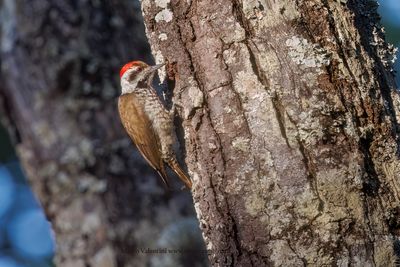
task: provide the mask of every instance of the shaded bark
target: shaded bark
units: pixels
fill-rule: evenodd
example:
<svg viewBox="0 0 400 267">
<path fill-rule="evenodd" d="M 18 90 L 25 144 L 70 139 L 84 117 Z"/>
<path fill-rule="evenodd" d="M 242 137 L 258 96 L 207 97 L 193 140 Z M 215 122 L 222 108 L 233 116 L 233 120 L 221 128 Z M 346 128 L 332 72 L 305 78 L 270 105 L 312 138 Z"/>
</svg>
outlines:
<svg viewBox="0 0 400 267">
<path fill-rule="evenodd" d="M 399 254 L 399 180 L 400 166 L 398 146 L 399 95 L 395 88 L 392 70 L 393 49 L 384 42 L 383 33 L 378 20 L 375 1 L 296 1 L 242 0 L 154 1 L 144 0 L 142 4 L 147 32 L 157 63 L 166 61 L 176 68 L 174 96 L 182 122 L 187 164 L 194 182 L 193 197 L 211 261 L 214 266 L 393 266 Z"/>
<path fill-rule="evenodd" d="M 151 63 L 151 58 L 145 37 L 138 1 L 118 1 L 4 0 L 0 2 L 1 46 L 1 86 L 0 91 L 2 119 L 10 131 L 29 180 L 53 225 L 57 241 L 57 266 L 157 266 L 162 254 L 141 252 L 149 248 L 166 247 L 172 249 L 198 249 L 203 246 L 199 236 L 190 195 L 187 191 L 166 192 L 155 173 L 135 150 L 120 124 L 116 109 L 116 99 L 120 92 L 118 81 L 118 70 L 127 60 L 140 59 Z M 204 263 L 204 257 L 184 259 L 185 253 L 169 256 L 170 266 L 178 266 L 186 261 Z M 176 234 L 176 226 L 181 234 Z"/>
</svg>

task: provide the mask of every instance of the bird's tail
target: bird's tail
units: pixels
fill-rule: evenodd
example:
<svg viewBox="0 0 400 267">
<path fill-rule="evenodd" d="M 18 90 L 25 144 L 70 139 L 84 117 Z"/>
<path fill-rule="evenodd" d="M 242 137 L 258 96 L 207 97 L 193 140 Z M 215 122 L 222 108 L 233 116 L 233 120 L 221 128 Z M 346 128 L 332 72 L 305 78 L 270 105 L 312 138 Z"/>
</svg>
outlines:
<svg viewBox="0 0 400 267">
<path fill-rule="evenodd" d="M 179 177 L 186 186 L 187 188 L 191 189 L 192 187 L 192 182 L 190 179 L 182 169 L 179 164 L 175 158 L 169 159 L 167 163 L 171 168 Z"/>
<path fill-rule="evenodd" d="M 164 184 L 167 190 L 168 188 L 169 190 L 170 186 L 168 180 L 168 178 L 165 168 L 162 163 L 162 167 L 159 171 L 158 169 L 157 172 L 161 178 L 164 183 Z"/>
</svg>

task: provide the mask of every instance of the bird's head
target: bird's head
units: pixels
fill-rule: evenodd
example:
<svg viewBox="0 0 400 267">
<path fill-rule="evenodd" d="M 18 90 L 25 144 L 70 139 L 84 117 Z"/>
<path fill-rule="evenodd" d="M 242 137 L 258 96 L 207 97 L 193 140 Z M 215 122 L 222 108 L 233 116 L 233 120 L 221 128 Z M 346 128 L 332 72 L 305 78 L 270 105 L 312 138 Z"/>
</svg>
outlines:
<svg viewBox="0 0 400 267">
<path fill-rule="evenodd" d="M 130 93 L 134 91 L 137 87 L 140 82 L 147 84 L 148 79 L 153 79 L 155 71 L 162 67 L 165 64 L 154 65 L 156 66 L 151 66 L 141 61 L 131 61 L 126 64 L 121 68 L 120 73 L 122 92 L 122 94 Z"/>
</svg>

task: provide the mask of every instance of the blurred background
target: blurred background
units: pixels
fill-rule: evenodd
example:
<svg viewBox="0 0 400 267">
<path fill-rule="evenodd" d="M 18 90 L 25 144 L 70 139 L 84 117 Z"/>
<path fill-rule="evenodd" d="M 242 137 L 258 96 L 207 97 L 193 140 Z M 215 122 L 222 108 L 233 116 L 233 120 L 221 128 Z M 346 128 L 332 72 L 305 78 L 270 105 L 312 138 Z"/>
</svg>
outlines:
<svg viewBox="0 0 400 267">
<path fill-rule="evenodd" d="M 56 240 L 52 229 L 43 212 L 44 207 L 62 243 L 58 243 L 59 255 L 55 261 L 55 265 L 76 267 L 97 266 L 103 267 L 128 266 L 208 266 L 206 255 L 189 193 L 179 190 L 180 184 L 175 184 L 176 191 L 171 194 L 165 191 L 154 173 L 134 150 L 118 122 L 115 107 L 119 92 L 118 70 L 127 60 L 140 59 L 151 63 L 152 59 L 146 42 L 138 1 L 127 0 L 123 1 L 55 1 L 51 2 L 40 0 L 0 0 L 0 61 L 2 73 L 0 84 L 0 169 L 0 267 L 30 266 L 35 267 L 54 266 L 53 259 Z M 400 47 L 400 0 L 380 0 L 379 12 L 390 43 Z M 183 249 L 180 253 L 150 252 L 154 248 Z M 41 199 L 42 207 L 31 191 L 30 184 Z M 396 60 L 395 67 L 400 71 L 400 63 Z M 396 75 L 397 84 L 400 84 L 400 76 Z M 16 151 L 25 156 L 17 158 Z M 25 178 L 25 173 L 29 173 L 30 181 Z M 29 123 L 32 127 L 23 127 Z"/>
<path fill-rule="evenodd" d="M 0 130 L 0 267 L 21 266 L 37 267 L 56 266 L 74 267 L 159 266 L 208 266 L 207 256 L 189 190 L 180 190 L 182 184 L 171 174 L 172 192 L 165 190 L 158 176 L 137 152 L 120 124 L 116 107 L 120 90 L 118 73 L 121 66 L 133 59 L 153 63 L 148 44 L 145 37 L 139 1 L 129 0 L 0 0 L 0 119 L 3 126 Z M 52 264 L 56 243 L 58 252 Z"/>
<path fill-rule="evenodd" d="M 381 22 L 385 29 L 386 33 L 386 37 L 387 41 L 393 45 L 398 48 L 400 47 L 400 1 L 396 0 L 378 0 L 379 6 L 378 11 L 381 16 Z M 395 62 L 394 67 L 397 73 L 396 76 L 397 87 L 399 88 L 400 82 L 400 74 L 399 76 L 400 68 L 400 51 L 397 49 L 397 59 Z"/>
</svg>

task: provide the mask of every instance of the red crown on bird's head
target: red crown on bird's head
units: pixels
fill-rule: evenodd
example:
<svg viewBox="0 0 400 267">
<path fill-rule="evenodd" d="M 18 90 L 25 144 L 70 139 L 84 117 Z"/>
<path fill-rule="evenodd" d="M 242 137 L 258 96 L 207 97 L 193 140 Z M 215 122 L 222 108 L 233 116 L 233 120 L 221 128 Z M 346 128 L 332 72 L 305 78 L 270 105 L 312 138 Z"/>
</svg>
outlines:
<svg viewBox="0 0 400 267">
<path fill-rule="evenodd" d="M 125 72 L 129 69 L 135 66 L 139 67 L 140 68 L 144 68 L 148 66 L 147 64 L 141 61 L 132 61 L 127 63 L 121 68 L 120 73 L 120 77 L 122 77 Z"/>
</svg>

